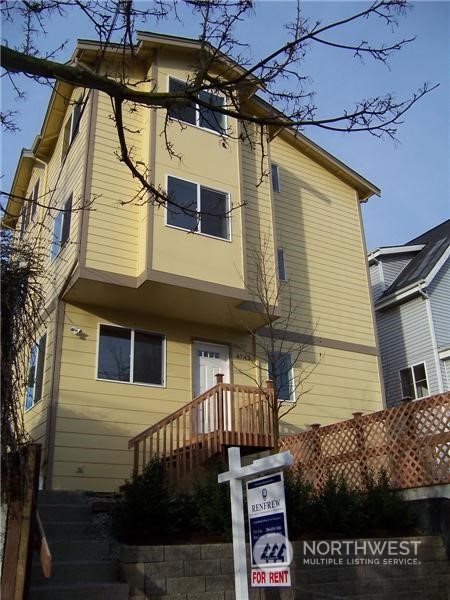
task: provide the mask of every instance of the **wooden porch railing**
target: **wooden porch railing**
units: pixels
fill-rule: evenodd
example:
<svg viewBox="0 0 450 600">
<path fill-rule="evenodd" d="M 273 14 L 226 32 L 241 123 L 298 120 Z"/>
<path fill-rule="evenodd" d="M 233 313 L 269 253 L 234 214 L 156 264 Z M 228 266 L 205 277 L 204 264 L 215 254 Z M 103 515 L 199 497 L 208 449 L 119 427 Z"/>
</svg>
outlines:
<svg viewBox="0 0 450 600">
<path fill-rule="evenodd" d="M 134 450 L 134 473 L 138 475 L 153 457 L 158 456 L 166 459 L 170 481 L 178 481 L 189 472 L 229 446 L 240 446 L 263 449 L 273 448 L 273 424 L 271 410 L 266 395 L 271 393 L 270 387 L 263 391 L 256 387 L 223 383 L 218 375 L 218 384 L 172 414 L 161 420 L 130 440 L 128 446 Z"/>
<path fill-rule="evenodd" d="M 329 474 L 342 475 L 352 487 L 361 487 L 366 476 L 384 469 L 390 477 L 392 487 L 402 489 L 450 483 L 450 391 L 438 395 L 415 401 L 408 401 L 399 406 L 363 416 L 359 413 L 354 413 L 354 418 L 327 426 L 313 425 L 309 431 L 280 438 L 281 450 L 289 450 L 294 454 L 295 464 L 302 467 L 305 478 L 316 486 L 321 486 Z"/>
</svg>

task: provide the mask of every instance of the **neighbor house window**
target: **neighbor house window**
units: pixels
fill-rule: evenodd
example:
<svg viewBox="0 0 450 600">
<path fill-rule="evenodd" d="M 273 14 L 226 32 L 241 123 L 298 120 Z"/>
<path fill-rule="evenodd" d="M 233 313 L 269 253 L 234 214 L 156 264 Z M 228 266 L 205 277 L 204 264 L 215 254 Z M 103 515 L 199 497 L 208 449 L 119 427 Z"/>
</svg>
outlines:
<svg viewBox="0 0 450 600">
<path fill-rule="evenodd" d="M 71 215 L 72 209 L 72 193 L 64 204 L 63 209 L 58 211 L 54 219 L 52 243 L 51 248 L 51 261 L 53 261 L 58 255 L 70 236 Z"/>
<path fill-rule="evenodd" d="M 46 344 L 46 334 L 40 338 L 38 343 L 34 344 L 31 349 L 29 361 L 26 392 L 25 401 L 25 409 L 29 409 L 41 399 L 42 395 L 45 354 Z"/>
<path fill-rule="evenodd" d="M 271 173 L 272 187 L 273 191 L 278 192 L 280 192 L 280 181 L 279 170 L 279 166 L 273 163 L 271 165 Z"/>
<path fill-rule="evenodd" d="M 230 236 L 229 227 L 229 197 L 226 193 L 173 177 L 168 176 L 167 192 L 173 203 L 168 202 L 167 217 L 167 224 L 184 229 L 228 240 Z"/>
<path fill-rule="evenodd" d="M 426 372 L 424 362 L 416 365 L 400 370 L 400 377 L 402 393 L 402 397 L 421 398 L 429 395 L 429 391 Z"/>
<path fill-rule="evenodd" d="M 214 111 L 214 107 L 222 108 L 225 104 L 224 97 L 209 91 L 202 91 L 197 95 L 198 101 L 189 103 L 184 106 L 175 107 L 169 110 L 169 116 L 173 119 L 182 121 L 203 128 L 215 131 L 219 133 L 224 133 L 226 129 L 226 119 L 225 115 Z M 169 77 L 169 92 L 183 92 L 186 88 L 186 83 Z"/>
<path fill-rule="evenodd" d="M 66 155 L 72 142 L 78 133 L 80 120 L 81 116 L 82 107 L 82 103 L 81 98 L 74 103 L 72 110 L 64 128 L 64 133 L 62 149 L 62 160 Z"/>
<path fill-rule="evenodd" d="M 285 260 L 284 251 L 282 248 L 278 248 L 277 251 L 278 273 L 278 277 L 280 281 L 286 281 L 286 273 Z"/>
<path fill-rule="evenodd" d="M 291 354 L 284 352 L 272 352 L 268 354 L 268 373 L 269 379 L 273 381 L 275 389 L 277 394 L 278 400 L 289 401 L 295 401 L 294 390 L 294 372 L 292 362 Z"/>
<path fill-rule="evenodd" d="M 106 380 L 155 385 L 164 385 L 164 368 L 165 336 L 160 334 L 147 332 L 110 325 L 100 325 L 97 378 Z"/>
</svg>

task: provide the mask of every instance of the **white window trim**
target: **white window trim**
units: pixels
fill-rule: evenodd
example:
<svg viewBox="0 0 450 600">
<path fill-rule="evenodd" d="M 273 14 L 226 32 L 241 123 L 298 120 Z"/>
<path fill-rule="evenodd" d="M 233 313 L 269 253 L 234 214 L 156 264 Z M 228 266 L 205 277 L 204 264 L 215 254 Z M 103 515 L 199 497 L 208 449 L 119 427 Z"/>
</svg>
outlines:
<svg viewBox="0 0 450 600">
<path fill-rule="evenodd" d="M 186 232 L 187 231 L 199 235 L 213 239 L 227 242 L 231 242 L 232 238 L 231 200 L 230 193 L 223 190 L 216 189 L 207 185 L 203 185 L 191 180 L 174 175 L 168 174 L 166 177 L 166 190 L 168 190 L 169 177 L 190 183 L 197 187 L 197 206 L 196 210 L 200 218 L 197 218 L 197 225 L 199 222 L 201 227 L 201 188 L 224 194 L 226 197 L 227 204 L 226 215 L 228 237 L 222 237 L 216 236 L 197 230 L 192 230 L 168 223 L 168 214 L 169 210 L 166 205 L 165 218 L 165 224 L 167 227 Z"/>
<path fill-rule="evenodd" d="M 401 372 L 409 369 L 411 373 L 412 377 L 413 387 L 414 385 L 415 398 L 413 399 L 417 400 L 428 396 L 418 396 L 417 390 L 417 386 L 415 377 L 414 372 L 414 367 L 423 365 L 425 373 L 426 381 L 428 389 L 428 393 L 430 393 L 430 383 L 428 375 L 426 361 L 415 363 L 407 366 L 403 368 L 399 369 L 398 373 L 400 384 L 401 397 L 404 398 L 401 376 Z"/>
<path fill-rule="evenodd" d="M 153 331 L 119 325 L 107 322 L 99 322 L 97 328 L 97 343 L 95 369 L 95 380 L 99 382 L 103 382 L 126 385 L 140 386 L 163 389 L 167 387 L 167 366 L 166 362 L 167 354 L 167 338 L 166 333 L 159 331 Z M 132 379 L 134 364 L 134 335 L 136 331 L 142 333 L 147 333 L 151 335 L 159 335 L 163 338 L 162 351 L 162 384 L 155 384 L 140 382 L 126 381 L 122 381 L 111 379 L 107 379 L 98 377 L 98 371 L 100 344 L 100 330 L 102 325 L 124 329 L 131 331 L 131 337 L 130 342 L 131 346 L 130 351 L 130 379 Z"/>
<path fill-rule="evenodd" d="M 224 127 L 222 132 L 216 130 L 211 128 L 200 125 L 200 105 L 195 101 L 195 108 L 196 122 L 192 123 L 185 121 L 181 119 L 177 119 L 173 117 L 169 117 L 171 120 L 180 122 L 187 126 L 191 126 L 211 133 L 220 136 L 226 135 L 228 130 L 228 120 L 227 115 L 223 114 L 224 122 Z M 186 85 L 186 81 L 177 78 L 169 75 L 167 77 L 167 90 L 170 90 L 170 79 L 174 80 L 181 84 Z M 223 98 L 224 101 L 223 106 L 226 107 L 226 98 L 223 94 L 214 92 L 210 90 L 203 90 L 209 93 L 216 95 L 218 97 Z"/>
</svg>

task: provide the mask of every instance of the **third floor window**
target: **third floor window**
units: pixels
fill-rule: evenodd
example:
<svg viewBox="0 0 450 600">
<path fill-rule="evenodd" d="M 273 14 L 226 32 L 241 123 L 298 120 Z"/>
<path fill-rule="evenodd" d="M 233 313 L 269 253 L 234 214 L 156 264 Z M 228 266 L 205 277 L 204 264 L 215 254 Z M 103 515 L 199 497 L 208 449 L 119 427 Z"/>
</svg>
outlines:
<svg viewBox="0 0 450 600">
<path fill-rule="evenodd" d="M 224 97 L 205 90 L 198 93 L 198 102 L 189 103 L 184 106 L 169 109 L 169 116 L 173 119 L 181 121 L 220 133 L 225 133 L 226 129 L 226 116 L 220 113 L 214 111 L 214 107 L 224 107 L 225 103 Z M 186 87 L 186 83 L 173 78 L 169 78 L 169 92 L 182 92 Z"/>
</svg>

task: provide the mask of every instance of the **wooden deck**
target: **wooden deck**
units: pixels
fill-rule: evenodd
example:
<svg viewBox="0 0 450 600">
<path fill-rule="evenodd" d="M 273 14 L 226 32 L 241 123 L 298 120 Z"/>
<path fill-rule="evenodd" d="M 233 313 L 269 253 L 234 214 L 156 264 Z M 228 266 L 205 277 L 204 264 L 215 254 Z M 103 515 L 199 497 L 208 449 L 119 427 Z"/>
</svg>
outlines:
<svg viewBox="0 0 450 600">
<path fill-rule="evenodd" d="M 273 445 L 273 426 L 272 413 L 268 399 L 271 393 L 270 388 L 263 390 L 256 387 L 234 385 L 221 382 L 203 394 L 197 397 L 174 413 L 161 420 L 130 440 L 129 447 L 134 449 L 134 473 L 139 474 L 150 460 L 156 456 L 166 459 L 168 467 L 168 475 L 171 482 L 178 481 L 188 473 L 214 456 L 220 454 L 229 446 L 238 446 L 250 450 L 272 449 Z"/>
</svg>

